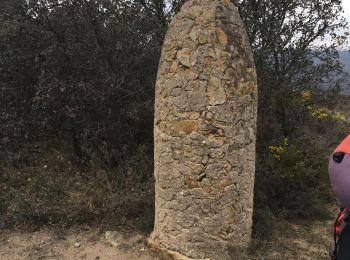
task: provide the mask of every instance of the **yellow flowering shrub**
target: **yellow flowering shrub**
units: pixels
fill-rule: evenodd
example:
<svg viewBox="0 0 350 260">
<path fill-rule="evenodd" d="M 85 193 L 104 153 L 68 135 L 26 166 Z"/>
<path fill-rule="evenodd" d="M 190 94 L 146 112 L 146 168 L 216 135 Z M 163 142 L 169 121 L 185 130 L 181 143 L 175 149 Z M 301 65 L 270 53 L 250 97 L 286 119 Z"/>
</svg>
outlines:
<svg viewBox="0 0 350 260">
<path fill-rule="evenodd" d="M 335 112 L 334 119 L 336 121 L 340 121 L 344 122 L 346 120 L 344 116 L 342 116 L 339 112 Z"/>
<path fill-rule="evenodd" d="M 338 122 L 343 121 L 345 121 L 345 117 L 343 116 L 338 112 L 333 112 L 325 108 L 314 108 L 310 106 L 307 107 L 307 108 L 312 116 L 317 119 L 320 120 L 333 120 Z"/>
<path fill-rule="evenodd" d="M 329 119 L 331 118 L 331 114 L 325 109 L 324 108 L 321 108 L 317 109 L 311 109 L 310 112 L 313 117 L 320 120 Z"/>
<path fill-rule="evenodd" d="M 307 90 L 303 91 L 302 91 L 300 95 L 300 101 L 304 103 L 311 100 L 312 96 L 312 95 L 311 91 Z"/>
<path fill-rule="evenodd" d="M 283 142 L 280 146 L 276 146 L 272 145 L 268 147 L 269 152 L 270 152 L 274 159 L 278 160 L 279 161 L 281 160 L 283 155 L 287 152 L 288 145 L 288 138 L 285 138 Z"/>
<path fill-rule="evenodd" d="M 308 110 L 312 117 L 316 119 L 321 121 L 324 120 L 333 120 L 337 122 L 343 122 L 347 119 L 338 112 L 334 112 L 329 110 L 325 108 L 315 108 L 309 105 L 308 106 L 308 102 L 312 100 L 313 96 L 311 91 L 309 90 L 303 90 L 305 91 L 301 91 L 298 95 L 299 95 L 297 99 L 299 104 L 300 105 Z"/>
</svg>

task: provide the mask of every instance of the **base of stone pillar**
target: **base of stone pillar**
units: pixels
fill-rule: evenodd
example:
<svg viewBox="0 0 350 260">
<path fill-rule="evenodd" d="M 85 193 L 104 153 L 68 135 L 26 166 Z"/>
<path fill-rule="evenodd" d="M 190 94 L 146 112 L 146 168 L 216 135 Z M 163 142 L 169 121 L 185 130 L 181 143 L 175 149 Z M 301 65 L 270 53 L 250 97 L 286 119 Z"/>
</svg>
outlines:
<svg viewBox="0 0 350 260">
<path fill-rule="evenodd" d="M 191 258 L 184 255 L 180 253 L 175 251 L 169 250 L 163 246 L 152 239 L 148 237 L 147 242 L 147 246 L 153 251 L 159 254 L 164 257 L 168 258 L 170 260 L 212 260 L 209 258 L 200 259 L 196 258 Z"/>
</svg>

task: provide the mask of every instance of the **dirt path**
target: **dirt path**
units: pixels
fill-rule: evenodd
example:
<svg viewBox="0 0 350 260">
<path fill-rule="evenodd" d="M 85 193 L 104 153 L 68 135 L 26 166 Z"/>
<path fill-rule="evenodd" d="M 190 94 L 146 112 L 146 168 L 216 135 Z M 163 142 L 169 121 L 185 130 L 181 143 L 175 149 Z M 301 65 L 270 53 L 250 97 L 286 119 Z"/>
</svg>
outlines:
<svg viewBox="0 0 350 260">
<path fill-rule="evenodd" d="M 112 232 L 108 233 L 99 231 L 97 227 L 89 227 L 80 229 L 62 230 L 42 229 L 42 230 L 30 233 L 17 232 L 10 232 L 0 233 L 0 260 L 62 260 L 78 259 L 99 260 L 159 260 L 162 259 L 149 250 L 145 245 L 145 241 L 146 237 L 136 233 L 125 234 L 127 233 Z M 290 259 L 300 260 L 329 259 L 328 253 L 332 246 L 332 224 L 333 220 L 323 221 L 309 221 L 302 223 L 293 223 L 280 220 L 275 220 L 273 231 L 273 238 L 267 240 L 255 241 L 252 254 L 248 256 L 242 257 L 242 259 L 261 260 L 273 260 Z"/>
<path fill-rule="evenodd" d="M 263 241 L 255 241 L 257 244 L 255 252 L 253 253 L 253 257 L 248 257 L 248 259 L 271 260 L 330 260 L 329 253 L 333 246 L 333 219 L 321 221 L 314 221 L 310 220 L 306 221 L 299 221 L 299 223 L 293 223 L 280 220 L 276 220 L 275 223 L 273 238 Z"/>
<path fill-rule="evenodd" d="M 137 234 L 131 234 L 123 238 L 123 242 L 119 244 L 118 239 L 118 235 L 115 235 L 118 240 L 113 242 L 118 245 L 114 246 L 105 238 L 105 234 L 92 229 L 80 230 L 70 230 L 65 233 L 59 231 L 45 230 L 46 229 L 31 233 L 14 232 L 8 233 L 0 233 L 0 260 L 32 260 L 53 259 L 58 260 L 65 259 L 82 259 L 95 260 L 99 259 L 104 260 L 152 260 L 159 259 L 156 255 L 148 250 L 144 245 L 145 237 Z"/>
</svg>

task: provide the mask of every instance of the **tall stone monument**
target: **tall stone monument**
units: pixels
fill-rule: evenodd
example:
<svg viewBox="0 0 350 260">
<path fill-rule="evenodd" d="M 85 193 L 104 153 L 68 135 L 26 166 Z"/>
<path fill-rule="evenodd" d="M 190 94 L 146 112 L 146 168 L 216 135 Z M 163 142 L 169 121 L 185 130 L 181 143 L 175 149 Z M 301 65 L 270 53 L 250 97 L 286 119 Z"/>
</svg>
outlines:
<svg viewBox="0 0 350 260">
<path fill-rule="evenodd" d="M 252 53 L 245 28 L 237 9 L 229 0 L 188 0 L 171 23 L 163 47 L 156 85 L 155 124 L 154 132 L 155 144 L 155 167 L 156 191 L 155 228 L 148 242 L 150 246 L 167 252 L 181 259 L 229 259 L 228 250 L 231 246 L 246 247 L 251 239 L 255 161 L 257 98 L 257 78 Z"/>
</svg>

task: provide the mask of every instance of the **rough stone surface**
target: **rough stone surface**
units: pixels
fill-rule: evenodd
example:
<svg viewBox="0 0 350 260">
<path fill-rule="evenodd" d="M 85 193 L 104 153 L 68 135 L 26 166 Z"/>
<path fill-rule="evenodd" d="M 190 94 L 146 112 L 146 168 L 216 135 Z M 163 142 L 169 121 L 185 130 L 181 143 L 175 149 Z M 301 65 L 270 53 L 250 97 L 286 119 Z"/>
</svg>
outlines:
<svg viewBox="0 0 350 260">
<path fill-rule="evenodd" d="M 155 227 L 149 241 L 152 246 L 168 250 L 173 255 L 182 255 L 184 259 L 230 259 L 228 252 L 230 247 L 247 247 L 251 237 L 255 159 L 257 92 L 256 74 L 252 53 L 246 32 L 237 9 L 227 0 L 191 0 L 186 2 L 179 13 L 172 21 L 165 39 L 156 84 L 155 124 L 154 132 L 155 146 L 156 211 Z"/>
</svg>

